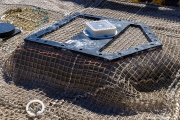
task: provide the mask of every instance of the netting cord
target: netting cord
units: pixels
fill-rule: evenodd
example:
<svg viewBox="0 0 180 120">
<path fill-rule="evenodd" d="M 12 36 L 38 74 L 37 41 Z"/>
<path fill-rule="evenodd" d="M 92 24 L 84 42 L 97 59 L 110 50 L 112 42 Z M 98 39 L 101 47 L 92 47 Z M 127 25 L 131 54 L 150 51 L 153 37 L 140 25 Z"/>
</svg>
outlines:
<svg viewBox="0 0 180 120">
<path fill-rule="evenodd" d="M 173 103 L 172 107 L 172 111 L 171 116 L 173 120 L 175 120 L 179 119 L 179 115 L 180 111 L 179 107 L 180 107 L 179 103 L 180 101 L 179 102 L 180 94 L 180 69 L 179 69 L 172 84 L 169 86 L 167 93 L 167 97 L 168 99 L 166 100 L 171 100 L 172 104 Z"/>
<path fill-rule="evenodd" d="M 77 60 L 80 55 L 78 54 L 75 59 L 73 63 L 73 64 L 69 78 L 69 80 L 66 86 L 64 92 L 65 90 L 64 94 L 66 94 L 66 92 L 69 87 L 71 80 L 72 75 L 74 68 L 75 65 Z"/>
<path fill-rule="evenodd" d="M 130 18 L 138 14 L 146 5 L 143 5 L 137 12 L 127 18 L 127 20 L 130 20 Z"/>
</svg>

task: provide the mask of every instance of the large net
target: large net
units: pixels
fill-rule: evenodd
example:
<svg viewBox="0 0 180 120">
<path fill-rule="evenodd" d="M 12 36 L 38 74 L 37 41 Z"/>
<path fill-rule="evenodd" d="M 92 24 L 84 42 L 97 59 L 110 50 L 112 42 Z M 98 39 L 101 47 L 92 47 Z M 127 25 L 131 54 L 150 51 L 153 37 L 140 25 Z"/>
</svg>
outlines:
<svg viewBox="0 0 180 120">
<path fill-rule="evenodd" d="M 69 13 L 78 11 L 86 13 L 108 17 L 121 19 L 144 23 L 150 26 L 150 27 L 163 44 L 162 49 L 157 49 L 140 53 L 129 57 L 111 62 L 84 55 L 66 50 L 29 42 L 22 42 L 26 36 L 60 20 L 68 14 L 61 12 L 56 12 L 49 10 L 49 23 L 39 26 L 33 31 L 23 31 L 22 35 L 16 36 L 5 42 L 0 43 L 4 48 L 8 48 L 10 42 L 12 44 L 10 48 L 0 53 L 1 57 L 2 69 L 0 84 L 1 93 L 0 96 L 0 115 L 2 119 L 34 119 L 25 112 L 26 104 L 31 100 L 38 99 L 44 102 L 46 107 L 43 115 L 37 117 L 37 119 L 126 119 L 180 119 L 180 109 L 179 105 L 180 93 L 179 83 L 180 77 L 180 59 L 179 23 L 180 19 L 177 14 L 180 13 L 180 9 L 176 8 L 156 7 L 143 4 L 128 3 L 120 1 L 107 1 L 76 0 L 72 1 L 60 1 L 61 5 L 73 5 L 78 7 L 72 7 Z M 131 27 L 103 50 L 104 53 L 112 53 L 146 43 L 148 42 L 142 33 L 138 28 Z M 72 22 L 53 32 L 42 37 L 43 38 L 59 42 L 65 42 L 72 37 L 82 31 L 85 27 L 83 23 L 89 19 L 78 18 Z M 1 5 L 0 10 L 1 13 L 15 5 Z M 16 5 L 18 7 L 25 7 L 27 6 Z"/>
</svg>

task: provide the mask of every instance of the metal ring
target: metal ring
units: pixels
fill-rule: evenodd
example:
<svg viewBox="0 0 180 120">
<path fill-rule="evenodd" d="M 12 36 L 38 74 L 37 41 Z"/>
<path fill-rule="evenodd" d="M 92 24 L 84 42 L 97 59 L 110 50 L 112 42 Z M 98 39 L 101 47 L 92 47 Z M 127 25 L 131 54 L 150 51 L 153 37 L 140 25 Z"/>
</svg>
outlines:
<svg viewBox="0 0 180 120">
<path fill-rule="evenodd" d="M 31 100 L 26 106 L 26 112 L 31 116 L 36 116 L 42 114 L 45 108 L 44 103 L 42 101 L 38 100 Z M 42 107 L 40 112 L 39 110 L 37 113 L 33 113 L 30 111 L 29 110 L 29 105 L 33 103 L 40 103 Z"/>
</svg>

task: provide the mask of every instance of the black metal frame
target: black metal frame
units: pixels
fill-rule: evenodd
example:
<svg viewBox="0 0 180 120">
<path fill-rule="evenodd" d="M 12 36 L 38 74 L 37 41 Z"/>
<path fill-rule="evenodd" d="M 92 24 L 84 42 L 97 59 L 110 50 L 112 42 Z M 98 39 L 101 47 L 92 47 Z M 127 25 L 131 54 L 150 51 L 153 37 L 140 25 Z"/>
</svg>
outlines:
<svg viewBox="0 0 180 120">
<path fill-rule="evenodd" d="M 66 49 L 72 51 L 77 52 L 96 57 L 97 58 L 102 58 L 110 61 L 120 59 L 133 54 L 136 54 L 143 51 L 155 49 L 160 48 L 162 48 L 162 44 L 159 40 L 147 25 L 140 23 L 136 23 L 128 21 L 109 18 L 87 14 L 80 13 L 76 13 L 72 15 L 71 15 L 51 26 L 45 29 L 31 35 L 26 38 L 25 37 L 25 41 L 29 41 L 51 46 L 62 49 Z M 116 36 L 112 38 L 102 39 L 94 39 L 90 38 L 85 35 L 84 35 L 83 31 L 66 42 L 62 43 L 63 42 L 57 42 L 49 40 L 42 39 L 43 36 L 48 34 L 59 29 L 63 26 L 69 23 L 78 17 L 95 20 L 107 20 L 111 23 L 116 26 L 118 34 Z M 111 54 L 100 52 L 110 44 L 119 36 L 130 26 L 132 26 L 140 28 L 149 42 L 149 43 L 134 47 Z"/>
</svg>

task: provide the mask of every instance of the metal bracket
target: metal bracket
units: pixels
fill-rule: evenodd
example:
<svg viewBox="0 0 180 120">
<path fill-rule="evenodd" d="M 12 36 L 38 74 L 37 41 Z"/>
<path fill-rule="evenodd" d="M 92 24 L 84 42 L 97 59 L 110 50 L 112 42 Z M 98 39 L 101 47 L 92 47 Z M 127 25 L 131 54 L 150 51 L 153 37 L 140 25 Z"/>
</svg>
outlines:
<svg viewBox="0 0 180 120">
<path fill-rule="evenodd" d="M 162 44 L 152 31 L 150 29 L 147 25 L 141 23 L 137 23 L 128 21 L 110 18 L 99 16 L 92 15 L 88 14 L 76 13 L 68 17 L 45 29 L 31 35 L 26 38 L 25 37 L 25 41 L 29 41 L 34 42 L 41 44 L 52 46 L 59 48 L 81 53 L 99 58 L 105 59 L 110 61 L 120 59 L 130 55 L 139 53 L 139 52 L 160 48 L 162 48 Z M 94 20 L 107 20 L 111 23 L 116 26 L 118 34 L 114 37 L 105 39 L 94 39 L 90 38 L 85 35 L 84 35 L 83 31 L 81 32 L 77 35 L 73 37 L 69 40 L 63 43 L 61 42 L 57 42 L 49 40 L 42 39 L 42 36 L 49 34 L 54 31 L 69 23 L 78 17 L 82 18 L 86 18 Z M 100 52 L 105 48 L 111 43 L 126 30 L 126 29 L 131 26 L 140 28 L 143 33 L 149 42 L 149 43 L 134 47 L 111 54 L 104 53 Z"/>
</svg>

